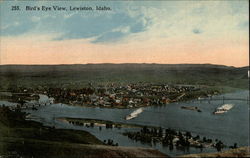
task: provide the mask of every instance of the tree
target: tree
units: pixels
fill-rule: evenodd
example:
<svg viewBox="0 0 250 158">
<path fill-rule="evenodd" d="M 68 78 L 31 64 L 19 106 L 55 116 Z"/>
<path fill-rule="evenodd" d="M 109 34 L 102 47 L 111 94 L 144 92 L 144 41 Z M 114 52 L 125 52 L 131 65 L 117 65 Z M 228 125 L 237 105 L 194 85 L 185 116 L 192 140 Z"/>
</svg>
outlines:
<svg viewBox="0 0 250 158">
<path fill-rule="evenodd" d="M 206 142 L 207 141 L 206 137 L 203 137 L 203 142 Z"/>
<path fill-rule="evenodd" d="M 162 137 L 163 133 L 163 131 L 161 127 L 159 129 L 158 136 L 161 137 Z"/>
<path fill-rule="evenodd" d="M 217 151 L 221 151 L 223 143 L 220 141 L 218 143 L 217 141 L 215 148 L 216 146 Z"/>
<path fill-rule="evenodd" d="M 234 149 L 237 148 L 237 142 L 236 144 L 235 142 L 233 147 Z"/>
<path fill-rule="evenodd" d="M 187 139 L 190 139 L 192 136 L 190 132 L 186 132 L 185 136 L 186 136 Z"/>
</svg>

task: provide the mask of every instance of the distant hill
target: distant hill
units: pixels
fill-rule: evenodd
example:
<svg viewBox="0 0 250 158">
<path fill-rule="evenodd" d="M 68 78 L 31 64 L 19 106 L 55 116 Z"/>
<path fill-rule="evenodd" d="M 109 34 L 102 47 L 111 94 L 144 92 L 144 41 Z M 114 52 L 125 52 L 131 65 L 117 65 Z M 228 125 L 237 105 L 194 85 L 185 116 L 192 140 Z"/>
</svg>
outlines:
<svg viewBox="0 0 250 158">
<path fill-rule="evenodd" d="M 95 64 L 73 65 L 0 65 L 0 80 L 2 81 L 0 84 L 1 88 L 4 89 L 9 86 L 18 85 L 30 86 L 39 85 L 46 85 L 63 86 L 71 84 L 71 85 L 83 86 L 89 83 L 104 84 L 108 82 L 130 83 L 143 82 L 161 83 L 184 84 L 198 84 L 214 86 L 218 85 L 239 88 L 248 89 L 248 79 L 247 72 L 250 67 L 244 67 L 238 68 L 221 65 L 201 64 L 111 64 L 108 63 L 104 64 Z"/>
<path fill-rule="evenodd" d="M 134 63 L 130 64 L 115 64 L 105 63 L 103 64 L 85 64 L 65 65 L 0 65 L 0 71 L 3 72 L 27 72 L 56 71 L 69 71 L 73 70 L 74 71 L 95 70 L 118 70 L 116 69 L 123 70 L 127 70 L 125 69 L 131 68 L 139 70 L 154 70 L 158 69 L 159 70 L 188 70 L 192 69 L 193 70 L 214 69 L 235 69 L 235 67 L 230 67 L 222 65 L 202 64 L 138 64 Z"/>
</svg>

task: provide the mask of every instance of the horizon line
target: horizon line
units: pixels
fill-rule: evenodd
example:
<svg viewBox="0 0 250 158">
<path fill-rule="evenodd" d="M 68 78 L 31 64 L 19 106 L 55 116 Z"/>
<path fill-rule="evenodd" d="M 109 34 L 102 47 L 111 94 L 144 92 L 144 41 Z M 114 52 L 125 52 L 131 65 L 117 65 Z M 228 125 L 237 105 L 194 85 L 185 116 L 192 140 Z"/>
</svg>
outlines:
<svg viewBox="0 0 250 158">
<path fill-rule="evenodd" d="M 238 68 L 245 67 L 249 67 L 249 65 L 242 66 L 236 67 L 238 66 L 226 65 L 219 64 L 205 63 L 178 63 L 174 64 L 160 63 L 76 63 L 72 64 L 0 64 L 0 66 L 61 66 L 66 65 L 64 66 L 71 65 L 106 65 L 104 64 L 109 65 L 123 65 L 136 64 L 140 65 L 138 64 L 153 65 L 209 65 L 222 66 Z"/>
</svg>

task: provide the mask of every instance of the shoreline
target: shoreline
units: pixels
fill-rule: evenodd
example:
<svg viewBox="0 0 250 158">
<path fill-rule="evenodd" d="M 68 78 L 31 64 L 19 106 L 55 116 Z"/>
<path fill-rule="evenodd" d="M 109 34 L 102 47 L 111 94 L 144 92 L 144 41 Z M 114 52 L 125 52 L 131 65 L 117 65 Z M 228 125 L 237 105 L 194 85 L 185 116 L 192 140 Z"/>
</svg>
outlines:
<svg viewBox="0 0 250 158">
<path fill-rule="evenodd" d="M 144 104 L 140 103 L 133 105 L 135 106 L 131 106 L 120 104 L 116 104 L 111 106 L 99 105 L 94 105 L 94 103 L 77 103 L 77 101 L 75 101 L 64 99 L 58 99 L 52 94 L 46 94 L 50 97 L 53 97 L 55 102 L 55 103 L 59 103 L 64 104 L 71 106 L 88 107 L 98 108 L 117 109 L 133 109 L 145 107 L 161 106 L 165 106 L 171 103 L 179 103 L 194 100 L 201 98 L 203 99 L 206 98 L 225 94 L 229 93 L 238 92 L 236 91 L 248 90 L 246 89 L 235 88 L 229 87 L 219 87 L 211 86 L 201 85 L 202 89 L 197 91 L 190 91 L 184 92 L 177 94 L 176 93 L 174 94 L 175 98 L 170 98 L 174 96 L 173 95 L 167 96 L 169 95 L 164 96 L 169 100 L 164 103 L 159 104 L 153 103 Z M 147 98 L 153 97 L 151 96 L 143 96 Z M 137 96 L 133 96 L 130 98 L 137 98 Z M 196 85 L 190 85 L 193 86 L 198 86 Z"/>
<path fill-rule="evenodd" d="M 194 97 L 196 98 L 192 98 L 184 100 L 178 101 L 174 101 L 161 105 L 148 105 L 146 106 L 140 105 L 133 107 L 128 107 L 120 106 L 110 107 L 106 106 L 92 105 L 82 104 L 62 102 L 55 100 L 54 103 L 57 104 L 62 104 L 70 106 L 75 106 L 91 108 L 96 108 L 117 109 L 134 109 L 147 107 L 151 107 L 156 106 L 154 107 L 160 106 L 158 107 L 163 106 L 167 106 L 168 104 L 175 103 L 181 103 L 194 100 L 198 100 L 200 98 L 198 97 Z M 213 98 L 213 96 L 217 96 L 225 94 L 232 93 L 239 91 L 245 91 L 245 89 L 235 89 L 237 90 L 232 90 L 228 92 L 225 92 L 219 93 L 215 95 L 211 95 Z M 205 98 L 209 98 L 207 97 L 202 98 L 201 100 Z M 51 97 L 53 97 L 52 95 Z"/>
<path fill-rule="evenodd" d="M 147 157 L 144 155 L 149 155 L 152 157 L 168 157 L 167 155 L 152 148 L 148 149 L 146 148 L 115 146 L 112 144 L 106 144 L 97 138 L 92 134 L 84 130 L 67 129 L 44 126 L 43 124 L 36 121 L 25 120 L 25 116 L 26 114 L 20 111 L 13 111 L 6 107 L 0 107 L 0 135 L 3 136 L 0 142 L 0 148 L 4 150 L 0 150 L 0 155 L 6 157 L 52 157 L 56 156 L 63 157 L 114 157 L 120 154 L 124 155 L 129 158 L 136 157 Z"/>
<path fill-rule="evenodd" d="M 102 131 L 102 128 L 118 128 L 116 129 L 131 128 L 139 130 L 137 132 L 133 131 L 124 131 L 123 130 L 122 135 L 126 136 L 130 139 L 146 143 L 162 143 L 162 145 L 166 146 L 170 146 L 170 148 L 173 148 L 174 146 L 179 147 L 187 148 L 191 147 L 198 148 L 215 148 L 219 151 L 223 148 L 227 149 L 228 145 L 224 144 L 221 141 L 217 140 L 214 141 L 211 139 L 204 137 L 203 138 L 196 134 L 192 133 L 188 131 L 182 131 L 170 128 L 164 128 L 156 126 L 151 126 L 141 125 L 130 123 L 125 123 L 103 120 L 98 119 L 80 118 L 59 117 L 57 120 L 66 123 L 70 124 L 74 126 L 81 126 L 89 128 L 99 127 L 99 131 Z"/>
<path fill-rule="evenodd" d="M 245 89 L 244 91 L 246 92 Z M 94 108 L 96 108 L 95 106 Z M 194 133 L 195 135 L 195 132 Z M 230 145 L 231 145 L 231 144 L 230 143 Z"/>
<path fill-rule="evenodd" d="M 62 104 L 70 106 L 86 107 L 89 108 L 96 108 L 119 109 L 134 109 L 147 107 L 160 106 L 167 106 L 168 104 L 175 103 L 180 103 L 195 100 L 199 99 L 198 95 L 197 97 L 185 99 L 180 101 L 171 101 L 165 104 L 161 105 L 145 105 L 147 106 L 142 105 L 138 105 L 133 107 L 117 106 L 113 107 L 109 106 L 91 105 L 85 104 L 72 103 L 68 102 L 62 102 L 55 99 L 53 103 L 54 104 Z M 239 91 L 245 91 L 246 89 L 233 88 L 233 89 L 228 90 L 224 90 L 223 92 L 215 94 L 216 95 L 210 95 L 210 97 L 217 96 L 225 94 L 232 93 Z M 14 104 L 18 104 L 16 99 L 12 98 L 9 98 L 10 97 L 9 95 L 7 99 L 3 97 L 5 96 L 0 94 L 0 101 L 6 101 Z M 6 93 L 19 94 L 23 94 L 28 95 L 39 96 L 40 93 L 19 93 L 13 92 L 15 93 L 9 92 Z M 48 98 L 52 97 L 53 99 L 53 96 L 49 96 L 48 94 L 41 94 L 50 97 Z M 208 96 L 206 96 L 201 99 L 208 98 Z M 35 98 L 37 102 L 39 99 L 39 98 Z M 20 99 L 23 100 L 25 99 Z M 30 101 L 32 100 L 27 100 Z M 2 93 L 4 93 L 3 91 Z M 208 93 L 207 95 L 209 95 Z"/>
</svg>

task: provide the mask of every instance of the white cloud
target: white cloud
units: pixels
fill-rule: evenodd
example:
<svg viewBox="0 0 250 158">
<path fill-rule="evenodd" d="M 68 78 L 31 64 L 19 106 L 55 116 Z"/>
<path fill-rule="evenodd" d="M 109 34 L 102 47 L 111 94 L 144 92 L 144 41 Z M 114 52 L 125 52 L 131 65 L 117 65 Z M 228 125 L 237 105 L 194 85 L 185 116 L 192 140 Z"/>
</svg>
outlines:
<svg viewBox="0 0 250 158">
<path fill-rule="evenodd" d="M 129 33 L 130 31 L 130 26 L 123 26 L 121 27 L 117 27 L 119 28 L 112 29 L 112 32 L 116 32 Z"/>
<path fill-rule="evenodd" d="M 36 16 L 32 16 L 31 19 L 32 22 L 38 22 L 42 19 L 40 17 Z"/>
<path fill-rule="evenodd" d="M 149 5 L 141 6 L 135 5 L 131 7 L 128 7 L 128 12 L 131 16 L 135 16 L 139 14 L 143 14 L 145 18 L 149 18 L 152 23 L 146 32 L 142 32 L 139 34 L 133 36 L 136 40 L 141 39 L 141 40 L 145 39 L 160 38 L 189 38 L 194 35 L 193 29 L 203 30 L 202 32 L 198 35 L 208 39 L 215 38 L 241 38 L 245 31 L 240 32 L 237 28 L 241 22 L 249 21 L 249 16 L 245 13 L 248 12 L 248 6 L 249 5 L 247 1 L 238 1 L 239 5 L 238 6 L 240 11 L 236 12 L 237 9 L 233 8 L 230 1 L 185 1 L 173 2 L 165 1 L 160 3 L 160 5 Z"/>
</svg>

